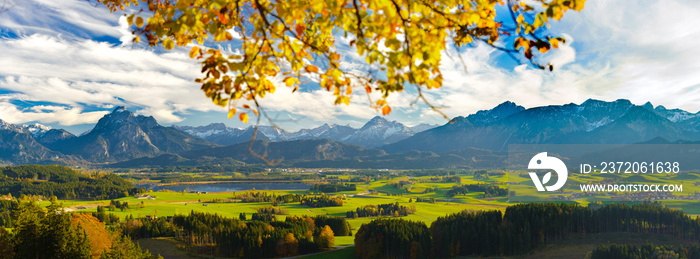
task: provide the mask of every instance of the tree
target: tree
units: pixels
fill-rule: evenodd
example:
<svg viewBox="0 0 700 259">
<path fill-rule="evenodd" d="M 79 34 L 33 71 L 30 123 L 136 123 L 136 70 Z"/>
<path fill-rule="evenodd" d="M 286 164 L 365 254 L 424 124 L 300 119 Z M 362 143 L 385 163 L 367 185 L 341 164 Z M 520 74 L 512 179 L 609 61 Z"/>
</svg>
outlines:
<svg viewBox="0 0 700 259">
<path fill-rule="evenodd" d="M 14 252 L 18 258 L 91 258 L 90 245 L 86 234 L 80 226 L 74 226 L 71 222 L 71 215 L 60 210 L 59 206 L 53 203 L 48 207 L 46 212 L 42 211 L 35 203 L 31 202 L 20 205 L 16 211 L 18 227 L 16 228 Z"/>
<path fill-rule="evenodd" d="M 551 19 L 558 20 L 570 9 L 580 11 L 586 0 L 486 1 L 418 0 L 310 0 L 304 1 L 232 0 L 97 0 L 113 11 L 123 10 L 126 6 L 144 4 L 146 8 L 139 14 L 130 14 L 127 19 L 136 35 L 135 42 L 145 39 L 150 46 L 163 46 L 166 50 L 198 43 L 190 49 L 190 57 L 201 60 L 203 77 L 196 79 L 205 95 L 215 103 L 229 109 L 229 118 L 239 113 L 240 121 L 247 122 L 251 110 L 257 116 L 262 111 L 257 101 L 277 90 L 271 79 L 281 74 L 285 86 L 296 89 L 310 79 L 317 80 L 322 88 L 332 92 L 336 97 L 335 104 L 349 104 L 353 89 L 362 89 L 366 92 L 381 91 L 382 97 L 378 100 L 371 101 L 371 105 L 386 115 L 392 110 L 385 100 L 391 93 L 403 90 L 405 86 L 416 87 L 418 97 L 432 107 L 423 96 L 422 90 L 442 87 L 443 79 L 440 67 L 443 52 L 449 44 L 459 48 L 474 46 L 474 42 L 485 43 L 505 52 L 517 60 L 524 58 L 536 67 L 553 70 L 551 65 L 537 63 L 533 58 L 537 52 L 544 53 L 564 42 L 563 38 L 549 35 L 547 28 Z M 341 65 L 341 48 L 350 48 L 367 61 L 367 71 L 356 71 Z M 211 38 L 218 42 L 235 40 L 239 53 L 231 55 L 219 49 L 201 47 L 204 41 Z M 240 99 L 253 103 L 255 107 L 244 104 L 238 107 Z"/>
<path fill-rule="evenodd" d="M 14 254 L 12 240 L 12 234 L 3 227 L 0 227 L 0 259 L 5 259 L 14 258 Z"/>
<path fill-rule="evenodd" d="M 334 244 L 334 234 L 330 227 L 326 224 L 322 229 L 318 236 L 315 239 L 315 243 L 318 245 L 319 249 L 325 250 L 326 249 L 332 248 Z"/>
<path fill-rule="evenodd" d="M 298 252 L 299 243 L 297 239 L 295 238 L 293 233 L 288 233 L 284 238 L 279 240 L 276 248 L 277 250 L 277 254 L 281 256 L 292 256 L 297 254 Z"/>
</svg>

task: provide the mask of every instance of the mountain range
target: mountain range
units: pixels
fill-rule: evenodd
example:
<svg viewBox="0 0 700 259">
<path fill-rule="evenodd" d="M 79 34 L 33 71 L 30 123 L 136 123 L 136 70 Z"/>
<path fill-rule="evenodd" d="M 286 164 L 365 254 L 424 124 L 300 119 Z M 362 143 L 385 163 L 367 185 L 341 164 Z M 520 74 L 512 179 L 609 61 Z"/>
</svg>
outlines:
<svg viewBox="0 0 700 259">
<path fill-rule="evenodd" d="M 505 102 L 491 109 L 479 111 L 465 117 L 460 116 L 439 127 L 423 124 L 411 127 L 379 117 L 373 118 L 360 128 L 325 124 L 318 127 L 291 132 L 268 126 L 260 126 L 252 150 L 270 160 L 284 160 L 284 165 L 304 167 L 405 168 L 442 168 L 494 166 L 504 161 L 509 144 L 632 144 L 660 138 L 676 143 L 687 143 L 700 140 L 700 114 L 650 104 L 636 105 L 624 99 L 609 102 L 590 99 L 580 104 L 554 105 L 527 109 L 512 102 Z M 264 161 L 249 152 L 249 144 L 255 128 L 232 128 L 220 123 L 197 127 L 166 127 L 159 124 L 154 118 L 135 114 L 122 107 L 118 107 L 98 121 L 93 129 L 79 136 L 60 129 L 54 129 L 40 125 L 13 125 L 0 120 L 0 163 L 9 164 L 42 163 L 103 165 L 118 167 L 219 164 L 239 165 L 260 163 Z"/>
<path fill-rule="evenodd" d="M 199 127 L 166 127 L 159 124 L 153 117 L 137 115 L 123 107 L 116 107 L 112 112 L 101 118 L 91 130 L 77 137 L 66 130 L 52 128 L 38 124 L 30 125 L 14 125 L 0 120 L 0 163 L 9 164 L 48 163 L 70 164 L 103 163 L 111 163 L 146 157 L 154 157 L 163 154 L 178 154 L 196 150 L 207 150 L 213 148 L 220 148 L 230 155 L 237 152 L 228 152 L 239 147 L 246 152 L 239 158 L 245 160 L 245 154 L 249 154 L 246 143 L 251 141 L 255 126 L 242 129 L 228 127 L 221 123 L 217 123 Z M 418 131 L 436 127 L 426 124 L 409 127 L 395 121 L 389 121 L 381 117 L 375 117 L 359 129 L 346 126 L 325 124 L 319 127 L 292 132 L 287 132 L 276 127 L 260 126 L 256 138 L 265 146 L 270 145 L 274 154 L 277 142 L 311 140 L 328 140 L 336 144 L 318 142 L 318 148 L 323 149 L 336 146 L 332 151 L 344 156 L 353 150 L 369 148 L 391 143 L 410 137 Z M 301 156 L 299 157 L 324 159 L 337 158 L 335 154 Z M 382 155 L 382 152 L 367 153 L 366 155 Z M 279 155 L 288 154 L 282 150 Z M 221 146 L 229 146 L 234 145 L 230 148 Z"/>
<path fill-rule="evenodd" d="M 365 147 L 372 148 L 393 143 L 397 141 L 405 139 L 419 132 L 436 127 L 438 125 L 421 124 L 411 127 L 406 126 L 396 121 L 389 121 L 382 117 L 376 116 L 359 129 L 347 126 L 333 124 L 333 125 L 324 124 L 318 127 L 309 129 L 302 129 L 296 132 L 288 132 L 276 127 L 270 126 L 259 126 L 256 139 L 261 140 L 267 140 L 272 142 L 315 139 L 329 139 L 335 141 L 359 145 Z M 222 123 L 213 123 L 208 125 L 196 127 L 186 126 L 176 126 L 176 128 L 195 136 L 220 145 L 230 145 L 247 142 L 251 140 L 256 127 L 238 128 L 229 127 Z"/>
<path fill-rule="evenodd" d="M 700 140 L 700 114 L 692 113 L 678 109 L 667 109 L 662 106 L 653 107 L 649 102 L 640 106 L 632 104 L 629 100 L 622 99 L 610 102 L 590 99 L 580 104 L 555 105 L 526 109 L 511 102 L 505 102 L 490 110 L 480 111 L 466 117 L 455 117 L 450 123 L 418 133 L 411 137 L 397 142 L 379 147 L 389 153 L 400 153 L 410 150 L 430 151 L 440 153 L 471 147 L 499 151 L 507 150 L 509 144 L 630 144 L 649 140 L 658 137 L 674 140 Z"/>
</svg>

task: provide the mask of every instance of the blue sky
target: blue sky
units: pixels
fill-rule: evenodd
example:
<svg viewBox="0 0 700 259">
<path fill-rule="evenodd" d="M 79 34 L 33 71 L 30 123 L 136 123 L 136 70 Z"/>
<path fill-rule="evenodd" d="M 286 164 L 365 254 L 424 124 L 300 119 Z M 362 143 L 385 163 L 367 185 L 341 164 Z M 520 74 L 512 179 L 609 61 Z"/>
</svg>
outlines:
<svg viewBox="0 0 700 259">
<path fill-rule="evenodd" d="M 188 49 L 165 50 L 148 48 L 145 44 L 130 44 L 131 35 L 120 13 L 109 13 L 105 7 L 92 5 L 83 0 L 15 0 L 16 5 L 0 16 L 0 119 L 17 124 L 39 123 L 68 130 L 77 134 L 89 129 L 97 120 L 116 106 L 124 106 L 140 114 L 153 116 L 163 125 L 203 125 L 213 122 L 221 122 L 234 127 L 247 127 L 236 119 L 228 120 L 224 109 L 214 105 L 204 97 L 194 79 L 199 76 L 199 65 L 187 56 Z M 561 21 L 552 23 L 551 31 L 567 38 L 567 44 L 543 58 L 557 65 L 554 72 L 547 72 L 525 65 L 519 66 L 503 55 L 487 46 L 479 45 L 461 52 L 469 71 L 465 73 L 452 48 L 444 54 L 442 68 L 445 79 L 443 88 L 428 91 L 428 98 L 450 117 L 467 115 L 483 109 L 488 109 L 508 100 L 527 107 L 556 104 L 579 103 L 589 98 L 608 100 L 626 98 L 639 105 L 651 100 L 653 104 L 696 112 L 700 109 L 700 55 L 700 4 L 696 1 L 589 1 L 581 13 L 569 12 Z M 381 112 L 370 108 L 364 95 L 353 96 L 351 106 L 333 105 L 334 97 L 311 82 L 300 91 L 292 94 L 290 88 L 279 86 L 277 92 L 264 98 L 262 104 L 279 125 L 288 130 L 314 127 L 324 123 L 348 124 L 358 127 Z M 408 90 L 388 99 L 393 111 L 387 118 L 412 126 L 421 123 L 444 124 L 446 120 L 422 104 L 411 105 L 416 93 Z M 364 66 L 351 49 L 345 49 L 344 65 L 348 67 Z M 232 46 L 221 46 L 235 51 L 235 41 Z"/>
</svg>

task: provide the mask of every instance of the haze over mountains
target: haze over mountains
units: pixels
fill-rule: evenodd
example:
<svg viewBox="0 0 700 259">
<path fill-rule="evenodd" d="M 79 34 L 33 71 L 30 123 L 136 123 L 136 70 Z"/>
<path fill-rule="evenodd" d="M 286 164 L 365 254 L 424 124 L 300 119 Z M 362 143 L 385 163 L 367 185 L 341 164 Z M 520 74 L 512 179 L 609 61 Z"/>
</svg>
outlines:
<svg viewBox="0 0 700 259">
<path fill-rule="evenodd" d="M 505 102 L 490 110 L 483 110 L 465 117 L 458 117 L 442 126 L 421 125 L 408 127 L 398 122 L 375 117 L 358 129 L 348 126 L 323 124 L 319 127 L 290 132 L 268 126 L 260 126 L 253 149 L 257 154 L 268 154 L 267 159 L 284 159 L 287 165 L 311 167 L 347 167 L 368 168 L 385 165 L 392 165 L 398 168 L 427 168 L 492 165 L 495 161 L 502 160 L 509 144 L 629 144 L 660 138 L 671 140 L 700 141 L 700 114 L 650 104 L 636 105 L 627 100 L 606 101 L 588 100 L 583 103 L 538 107 L 528 109 L 511 102 Z M 98 121 L 92 130 L 80 136 L 76 136 L 64 130 L 51 128 L 40 125 L 13 125 L 0 120 L 0 163 L 9 164 L 41 163 L 111 165 L 119 167 L 136 166 L 196 165 L 226 161 L 230 164 L 259 163 L 264 161 L 249 153 L 248 148 L 254 128 L 232 128 L 220 123 L 197 127 L 164 127 L 152 117 L 137 115 L 119 106 Z"/>
</svg>

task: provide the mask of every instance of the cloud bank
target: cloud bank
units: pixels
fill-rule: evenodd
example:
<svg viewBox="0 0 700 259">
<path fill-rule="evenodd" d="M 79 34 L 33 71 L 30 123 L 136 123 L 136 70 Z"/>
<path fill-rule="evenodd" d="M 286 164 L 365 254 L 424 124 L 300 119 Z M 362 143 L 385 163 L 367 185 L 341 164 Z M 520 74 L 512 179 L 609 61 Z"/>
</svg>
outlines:
<svg viewBox="0 0 700 259">
<path fill-rule="evenodd" d="M 556 66 L 555 72 L 542 71 L 527 65 L 509 65 L 508 57 L 482 44 L 465 50 L 460 53 L 467 66 L 467 73 L 453 48 L 443 53 L 444 87 L 426 92 L 428 99 L 449 117 L 463 116 L 510 100 L 527 107 L 575 102 L 579 103 L 589 98 L 609 100 L 627 98 L 640 105 L 647 101 L 673 108 L 681 108 L 694 112 L 700 110 L 700 73 L 700 48 L 695 47 L 700 40 L 700 4 L 688 1 L 589 1 L 581 13 L 569 13 L 559 22 L 552 23 L 551 31 L 568 39 L 567 44 L 543 57 Z M 187 57 L 186 50 L 163 51 L 148 48 L 143 44 L 130 44 L 131 35 L 122 16 L 108 12 L 104 7 L 77 0 L 54 1 L 46 0 L 27 0 L 0 17 L 0 68 L 0 118 L 14 123 L 40 122 L 61 125 L 76 125 L 94 123 L 114 105 L 123 105 L 144 115 L 152 115 L 165 124 L 209 121 L 214 122 L 225 121 L 226 111 L 210 103 L 192 80 L 199 76 L 199 63 Z M 361 88 L 357 88 L 350 106 L 332 104 L 336 98 L 313 83 L 294 94 L 277 78 L 278 91 L 261 101 L 268 112 L 312 124 L 329 123 L 350 124 L 355 126 L 380 113 L 369 106 Z M 415 91 L 409 85 L 405 91 L 389 98 L 393 111 L 389 118 L 411 125 L 422 123 L 445 123 L 445 119 L 420 102 L 414 105 Z M 346 66 L 361 70 L 367 67 L 351 49 L 342 49 Z M 293 122 L 279 124 L 292 130 L 309 126 Z M 202 112 L 217 115 L 205 118 L 193 118 Z M 239 122 L 230 119 L 226 124 L 242 126 Z"/>
</svg>

